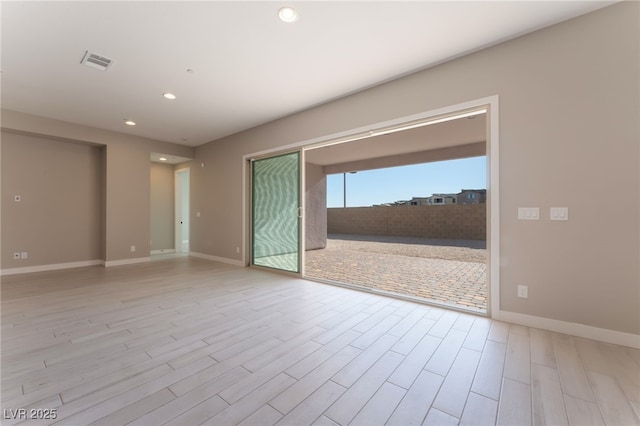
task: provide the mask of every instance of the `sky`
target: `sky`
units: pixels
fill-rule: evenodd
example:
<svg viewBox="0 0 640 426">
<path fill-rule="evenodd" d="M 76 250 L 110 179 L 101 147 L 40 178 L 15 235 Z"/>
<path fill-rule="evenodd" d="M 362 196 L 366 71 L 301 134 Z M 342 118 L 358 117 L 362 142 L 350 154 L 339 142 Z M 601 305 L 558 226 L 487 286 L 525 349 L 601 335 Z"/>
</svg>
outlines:
<svg viewBox="0 0 640 426">
<path fill-rule="evenodd" d="M 458 193 L 462 189 L 486 189 L 486 156 L 477 157 L 373 170 L 346 174 L 347 199 L 347 207 L 357 207 L 388 203 L 403 200 L 409 200 L 413 197 L 426 197 L 436 193 Z M 343 174 L 336 174 L 327 176 L 327 207 L 343 207 Z"/>
</svg>

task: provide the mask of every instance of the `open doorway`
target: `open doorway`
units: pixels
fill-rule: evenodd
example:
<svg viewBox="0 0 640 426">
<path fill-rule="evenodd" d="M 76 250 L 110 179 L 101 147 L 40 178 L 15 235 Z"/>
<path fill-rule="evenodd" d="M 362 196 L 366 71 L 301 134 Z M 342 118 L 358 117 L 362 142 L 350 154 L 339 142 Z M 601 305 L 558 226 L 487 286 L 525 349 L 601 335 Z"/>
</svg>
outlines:
<svg viewBox="0 0 640 426">
<path fill-rule="evenodd" d="M 190 249 L 189 245 L 190 215 L 190 168 L 175 170 L 175 249 L 176 253 L 189 253 Z"/>
<path fill-rule="evenodd" d="M 189 158 L 155 152 L 150 154 L 150 222 L 151 226 L 150 233 L 150 253 L 153 260 L 160 260 L 176 256 L 183 256 L 188 254 L 189 232 L 188 228 L 189 212 L 189 170 L 184 164 L 192 159 Z M 187 221 L 186 228 L 184 224 L 177 230 L 180 221 L 186 217 Z M 177 235 L 179 231 L 181 235 Z"/>
<path fill-rule="evenodd" d="M 487 203 L 488 160 L 487 153 L 487 119 L 485 110 L 428 125 L 388 132 L 376 137 L 365 137 L 344 143 L 317 147 L 307 152 L 307 165 L 309 169 L 322 170 L 325 179 L 344 189 L 339 199 L 327 203 L 326 238 L 324 245 L 316 243 L 306 255 L 305 277 L 341 285 L 353 286 L 376 292 L 414 299 L 479 313 L 488 313 Z M 465 184 L 455 178 L 465 170 L 453 166 L 447 182 L 440 182 L 440 186 L 427 185 L 410 193 L 387 199 L 373 199 L 363 204 L 354 199 L 361 195 L 355 184 L 346 185 L 375 171 L 398 169 L 416 169 L 420 164 L 433 165 L 457 163 L 482 165 L 476 175 L 480 177 Z M 408 186 L 410 181 L 393 181 L 390 176 L 367 188 L 370 193 L 380 196 L 386 187 L 395 185 Z M 309 232 L 309 223 L 319 223 L 316 212 L 307 211 L 307 232 L 316 235 L 319 231 Z"/>
<path fill-rule="evenodd" d="M 305 254 L 326 244 L 326 175 L 362 170 L 360 166 L 364 163 L 380 168 L 398 165 L 397 160 L 404 160 L 409 164 L 486 155 L 487 188 L 486 195 L 486 285 L 487 291 L 486 316 L 498 315 L 500 295 L 499 288 L 500 277 L 499 263 L 500 243 L 499 210 L 499 169 L 498 96 L 492 96 L 413 115 L 375 123 L 345 131 L 287 145 L 287 149 L 301 148 L 304 159 L 301 164 L 302 187 L 305 193 L 302 199 L 303 222 L 302 231 L 302 246 L 299 253 L 302 258 L 302 276 L 311 279 L 305 272 Z M 480 138 L 477 131 L 469 138 L 448 139 L 447 133 L 426 143 L 422 138 L 399 144 L 387 138 L 391 134 L 411 135 L 413 130 L 456 120 L 458 124 L 475 115 L 483 125 Z M 251 215 L 250 193 L 251 189 L 249 160 L 283 151 L 281 147 L 244 155 L 243 217 L 243 264 L 250 255 Z M 343 145 L 356 147 L 347 155 L 333 149 Z M 382 143 L 375 145 L 360 145 L 361 141 L 369 142 L 374 140 Z"/>
<path fill-rule="evenodd" d="M 487 294 L 486 211 L 486 156 L 372 170 L 347 175 L 347 186 L 344 175 L 327 175 L 327 239 L 324 248 L 306 252 L 306 277 L 358 286 L 403 297 L 423 299 L 435 303 L 479 313 L 486 313 Z M 350 196 L 344 197 L 344 189 L 348 190 Z"/>
</svg>

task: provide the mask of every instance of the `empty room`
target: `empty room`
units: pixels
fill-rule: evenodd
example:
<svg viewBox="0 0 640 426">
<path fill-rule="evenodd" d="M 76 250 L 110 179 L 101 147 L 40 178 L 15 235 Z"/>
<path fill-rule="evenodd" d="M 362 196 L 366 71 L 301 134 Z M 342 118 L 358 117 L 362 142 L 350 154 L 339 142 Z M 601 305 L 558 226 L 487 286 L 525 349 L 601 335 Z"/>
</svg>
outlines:
<svg viewBox="0 0 640 426">
<path fill-rule="evenodd" d="M 145 2 L 1 2 L 0 277 L 0 399 L 3 425 L 458 425 L 631 425 L 640 423 L 640 3 L 635 1 L 499 2 L 247 2 L 243 1 Z M 359 170 L 353 164 L 385 165 L 486 155 L 486 308 L 482 312 L 312 279 L 305 271 L 307 252 L 327 246 L 327 175 Z M 460 139 L 421 136 L 454 124 L 477 122 L 485 131 Z M 438 281 L 428 270 L 410 278 L 417 283 Z M 314 162 L 318 152 L 349 152 Z M 344 264 L 354 275 L 363 265 Z"/>
</svg>

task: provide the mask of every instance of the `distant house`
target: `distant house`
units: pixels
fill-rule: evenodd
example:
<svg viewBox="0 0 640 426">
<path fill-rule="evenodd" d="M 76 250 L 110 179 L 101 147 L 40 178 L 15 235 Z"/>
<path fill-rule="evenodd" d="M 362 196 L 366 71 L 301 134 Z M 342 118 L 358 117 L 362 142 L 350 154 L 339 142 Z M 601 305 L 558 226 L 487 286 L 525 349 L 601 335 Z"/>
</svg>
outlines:
<svg viewBox="0 0 640 426">
<path fill-rule="evenodd" d="M 413 205 L 427 205 L 429 197 L 413 197 L 411 200 L 406 203 L 406 204 Z"/>
<path fill-rule="evenodd" d="M 486 189 L 462 189 L 460 193 L 456 194 L 433 194 L 428 197 L 414 197 L 410 200 L 401 200 L 390 203 L 379 204 L 374 206 L 397 206 L 410 205 L 414 206 L 435 205 L 462 204 L 477 204 L 486 203 Z"/>
<path fill-rule="evenodd" d="M 426 205 L 434 205 L 457 204 L 457 194 L 434 194 L 431 196 L 426 198 Z"/>
<path fill-rule="evenodd" d="M 486 202 L 486 189 L 462 189 L 460 193 L 456 194 L 457 202 L 459 204 L 478 204 Z"/>
</svg>

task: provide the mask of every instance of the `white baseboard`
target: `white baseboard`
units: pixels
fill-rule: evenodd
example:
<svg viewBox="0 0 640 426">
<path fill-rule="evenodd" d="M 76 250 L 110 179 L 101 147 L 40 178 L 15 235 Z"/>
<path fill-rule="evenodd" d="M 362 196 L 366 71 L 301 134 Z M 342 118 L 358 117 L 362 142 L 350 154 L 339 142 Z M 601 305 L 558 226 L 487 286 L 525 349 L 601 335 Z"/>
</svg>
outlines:
<svg viewBox="0 0 640 426">
<path fill-rule="evenodd" d="M 151 257 L 141 257 L 143 258 L 124 259 L 120 260 L 108 261 L 105 262 L 105 267 L 119 266 L 133 264 L 149 262 L 151 261 Z"/>
<path fill-rule="evenodd" d="M 161 249 L 157 250 L 151 250 L 150 254 L 152 255 L 165 254 L 174 253 L 176 252 L 175 249 Z"/>
<path fill-rule="evenodd" d="M 194 252 L 190 252 L 189 255 L 195 257 L 219 262 L 243 267 L 245 266 L 242 261 L 221 257 L 210 255 Z"/>
<path fill-rule="evenodd" d="M 505 311 L 500 311 L 498 317 L 494 319 L 506 322 L 553 331 L 594 340 L 640 349 L 640 335 L 601 328 L 558 320 Z"/>
<path fill-rule="evenodd" d="M 106 263 L 102 260 L 91 260 L 87 261 L 82 261 L 63 263 L 43 265 L 24 267 L 4 269 L 0 270 L 0 275 L 4 276 L 7 275 L 11 275 L 28 273 L 48 271 L 83 267 L 90 266 L 103 265 Z"/>
</svg>

